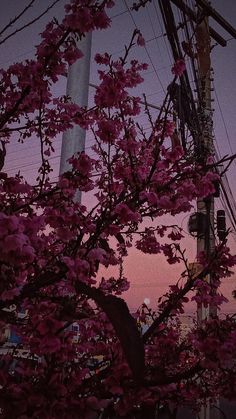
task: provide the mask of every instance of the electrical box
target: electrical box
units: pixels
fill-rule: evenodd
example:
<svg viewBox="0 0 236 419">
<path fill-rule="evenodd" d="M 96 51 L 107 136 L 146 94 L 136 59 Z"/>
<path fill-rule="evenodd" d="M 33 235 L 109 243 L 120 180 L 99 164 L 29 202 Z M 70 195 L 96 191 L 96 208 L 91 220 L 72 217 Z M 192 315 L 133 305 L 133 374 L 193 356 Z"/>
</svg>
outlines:
<svg viewBox="0 0 236 419">
<path fill-rule="evenodd" d="M 221 241 L 225 239 L 226 235 L 226 224 L 225 211 L 223 210 L 218 210 L 217 213 L 217 232 L 218 236 Z"/>
<path fill-rule="evenodd" d="M 214 197 L 219 198 L 220 196 L 220 184 L 219 180 L 217 180 L 213 181 L 213 182 L 215 189 L 215 191 L 213 195 Z"/>
<path fill-rule="evenodd" d="M 206 229 L 207 223 L 206 216 L 205 214 L 200 212 L 196 212 L 190 216 L 188 224 L 188 229 L 189 233 L 195 237 L 199 237 L 205 234 L 206 233 Z"/>
</svg>

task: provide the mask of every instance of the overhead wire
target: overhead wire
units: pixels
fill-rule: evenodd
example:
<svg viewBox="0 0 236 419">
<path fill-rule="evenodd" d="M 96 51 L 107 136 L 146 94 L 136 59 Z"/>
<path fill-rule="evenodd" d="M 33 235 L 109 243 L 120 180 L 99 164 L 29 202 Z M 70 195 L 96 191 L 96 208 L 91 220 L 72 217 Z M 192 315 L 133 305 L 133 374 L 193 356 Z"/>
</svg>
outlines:
<svg viewBox="0 0 236 419">
<path fill-rule="evenodd" d="M 155 74 L 161 86 L 164 93 L 166 93 L 166 91 L 161 80 L 153 62 L 152 58 L 146 46 L 144 44 L 144 48 L 151 64 Z M 125 4 L 131 18 L 134 25 L 136 29 L 138 29 L 137 25 L 132 13 L 129 8 L 126 0 L 123 0 L 124 4 Z"/>
<path fill-rule="evenodd" d="M 154 0 L 153 4 L 156 15 L 161 29 L 162 35 L 164 39 L 164 41 L 169 58 L 170 63 L 172 64 L 172 58 L 169 48 L 166 38 L 166 34 L 164 32 L 163 25 L 158 13 L 156 2 Z"/>
<path fill-rule="evenodd" d="M 214 91 L 217 103 L 222 120 L 226 135 L 227 140 L 229 147 L 231 153 L 234 154 L 231 143 L 227 127 L 223 112 L 216 89 L 215 85 L 213 82 Z M 236 163 L 234 159 L 234 163 L 236 167 Z"/>
<path fill-rule="evenodd" d="M 229 217 L 231 224 L 236 232 L 236 208 L 235 201 L 226 176 L 224 176 L 224 180 L 223 178 L 221 182 L 221 186 L 223 197 L 223 201 L 224 205 L 227 209 L 227 213 Z M 196 72 L 195 74 L 194 62 L 192 70 L 194 70 L 194 74 L 193 75 L 195 79 L 197 86 Z M 188 41 L 189 39 L 189 35 L 187 32 L 188 30 L 185 26 L 185 30 Z M 227 129 L 226 125 L 224 120 L 224 124 L 226 131 Z M 222 118 L 224 118 L 223 114 L 221 109 Z M 231 195 L 231 199 L 229 198 L 229 194 Z M 221 110 L 220 103 L 219 102 L 219 109 L 220 107 Z M 229 139 L 229 135 L 228 138 L 229 143 L 230 143 Z M 232 149 L 231 147 L 231 151 L 232 153 Z"/>
<path fill-rule="evenodd" d="M 161 30 L 161 35 L 156 36 L 156 34 L 155 30 L 151 16 L 149 9 L 150 8 L 148 4 L 146 7 L 146 12 L 148 19 L 150 23 L 150 26 L 154 35 L 154 39 L 155 39 L 159 54 L 159 56 L 163 56 L 162 55 L 159 43 L 158 44 L 158 39 L 163 39 L 166 47 L 167 53 L 169 58 L 170 64 L 169 66 L 165 66 L 162 68 L 171 68 L 172 64 L 172 60 L 170 54 L 166 41 L 166 35 L 163 30 L 162 24 L 158 15 L 155 2 L 154 1 L 153 5 L 155 13 L 156 16 Z M 161 70 L 157 68 L 157 72 Z M 147 42 L 145 39 L 145 43 L 147 44 Z"/>
<path fill-rule="evenodd" d="M 226 212 L 234 231 L 236 231 L 236 207 L 235 200 L 230 187 L 229 184 L 226 174 L 225 174 L 221 177 L 221 181 L 222 197 L 220 198 L 223 206 Z M 216 92 L 215 91 L 218 104 L 223 122 L 225 129 L 227 137 L 231 152 L 233 155 L 233 151 L 231 146 L 227 128 L 224 118 L 224 117 L 220 104 L 218 97 Z M 192 60 L 192 69 L 194 73 L 194 77 L 197 85 L 196 68 L 195 70 L 194 60 Z M 220 160 L 220 158 L 215 149 L 216 162 Z M 216 147 L 219 151 L 219 149 L 217 142 L 217 141 L 215 141 Z M 186 32 L 187 38 L 189 41 L 189 36 Z M 186 31 L 187 33 L 187 27 L 186 29 L 185 27 Z M 186 23 L 187 25 L 187 20 Z M 214 135 L 215 137 L 215 132 Z M 229 197 L 230 194 L 230 199 Z"/>
</svg>

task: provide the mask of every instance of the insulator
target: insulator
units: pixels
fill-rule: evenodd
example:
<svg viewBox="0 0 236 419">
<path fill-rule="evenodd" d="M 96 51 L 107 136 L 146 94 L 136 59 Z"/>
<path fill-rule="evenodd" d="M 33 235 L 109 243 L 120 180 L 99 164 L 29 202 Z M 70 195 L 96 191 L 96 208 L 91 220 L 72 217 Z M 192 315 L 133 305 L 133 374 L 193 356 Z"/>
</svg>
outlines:
<svg viewBox="0 0 236 419">
<path fill-rule="evenodd" d="M 217 213 L 217 232 L 218 236 L 221 241 L 225 239 L 226 233 L 226 224 L 225 211 L 223 210 L 218 210 Z"/>
</svg>

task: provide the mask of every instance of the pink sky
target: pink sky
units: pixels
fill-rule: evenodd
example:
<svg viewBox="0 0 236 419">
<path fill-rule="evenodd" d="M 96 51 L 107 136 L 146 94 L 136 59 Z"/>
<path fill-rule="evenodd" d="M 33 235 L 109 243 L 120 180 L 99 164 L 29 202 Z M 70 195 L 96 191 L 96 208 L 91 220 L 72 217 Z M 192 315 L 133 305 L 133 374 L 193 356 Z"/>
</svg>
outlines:
<svg viewBox="0 0 236 419">
<path fill-rule="evenodd" d="M 129 255 L 124 264 L 124 274 L 130 281 L 130 289 L 126 292 L 123 295 L 129 306 L 132 311 L 142 304 L 145 298 L 150 299 L 150 305 L 152 308 L 156 307 L 158 298 L 168 290 L 168 285 L 173 284 L 177 282 L 181 273 L 184 269 L 183 265 L 180 264 L 170 265 L 166 262 L 163 256 L 157 255 L 147 255 L 142 253 L 136 249 L 129 250 Z M 221 287 L 221 291 L 225 297 L 229 299 L 229 303 L 224 304 L 222 307 L 222 313 L 231 313 L 236 311 L 236 300 L 232 298 L 232 291 L 236 289 L 236 274 L 231 277 L 224 279 Z M 99 276 L 109 277 L 111 275 L 116 275 L 117 271 L 113 268 L 109 269 L 101 268 Z M 191 313 L 196 310 L 196 306 L 195 302 L 189 302 L 186 306 L 186 312 Z"/>
</svg>

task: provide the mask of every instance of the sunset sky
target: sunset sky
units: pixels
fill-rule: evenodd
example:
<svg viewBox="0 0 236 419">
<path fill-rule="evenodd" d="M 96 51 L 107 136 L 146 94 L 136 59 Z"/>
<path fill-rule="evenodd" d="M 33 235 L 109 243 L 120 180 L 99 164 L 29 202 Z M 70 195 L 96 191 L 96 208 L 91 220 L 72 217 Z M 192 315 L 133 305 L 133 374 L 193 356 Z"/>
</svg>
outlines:
<svg viewBox="0 0 236 419">
<path fill-rule="evenodd" d="M 114 18 L 110 30 L 97 32 L 93 34 L 91 67 L 90 72 L 91 83 L 97 84 L 98 80 L 95 64 L 93 58 L 96 52 L 109 52 L 118 58 L 124 51 L 124 45 L 128 43 L 136 24 L 141 31 L 146 41 L 146 48 L 134 48 L 131 56 L 149 64 L 143 85 L 135 91 L 136 96 L 145 92 L 148 102 L 157 105 L 161 105 L 167 85 L 171 82 L 171 68 L 173 61 L 167 39 L 163 35 L 164 31 L 157 0 L 154 0 L 138 13 L 129 13 L 126 5 L 131 5 L 133 1 L 116 0 L 116 6 L 110 10 L 110 15 Z M 215 100 L 213 104 L 214 111 L 214 128 L 216 147 L 221 156 L 236 153 L 236 40 L 229 40 L 227 47 L 215 46 L 212 51 L 212 66 L 214 70 L 214 83 L 215 89 L 213 96 Z M 155 307 L 155 302 L 160 295 L 167 290 L 168 284 L 175 282 L 183 268 L 179 266 L 169 266 L 162 257 L 142 254 L 133 248 L 125 265 L 125 274 L 131 282 L 131 289 L 126 294 L 127 300 L 132 310 L 137 307 L 147 297 L 151 300 L 151 304 Z M 1 47 L 1 54 L 0 65 L 5 68 L 12 63 L 34 57 L 34 46 L 39 42 L 38 33 L 42 31 L 46 22 L 55 15 L 59 20 L 63 13 L 63 6 L 67 1 L 61 0 L 49 13 L 34 25 L 6 41 Z M 39 163 L 38 144 L 33 140 L 22 145 L 17 144 L 17 135 L 12 143 L 8 145 L 6 168 L 9 174 L 14 174 L 20 170 L 28 180 L 34 181 Z M 2 27 L 21 10 L 25 7 L 28 1 L 24 0 L 7 0 L 2 8 L 0 18 L 0 27 Z M 236 0 L 212 0 L 211 4 L 227 20 L 236 27 Z M 36 0 L 34 5 L 21 22 L 26 22 L 41 13 L 49 4 L 49 0 Z M 58 175 L 61 141 L 58 137 L 55 141 L 55 153 L 51 162 L 54 168 L 53 176 L 55 181 Z M 194 261 L 196 254 L 196 241 L 187 235 L 182 245 L 187 249 L 190 260 Z M 236 198 L 236 163 L 232 163 L 228 176 L 231 188 Z M 236 281 L 234 277 L 223 286 L 224 293 L 229 297 L 236 286 Z M 55 95 L 65 94 L 66 80 L 62 79 L 55 87 Z M 211 24 L 226 40 L 232 37 L 211 20 Z M 186 229 L 188 214 L 182 214 L 177 221 Z M 86 140 L 86 152 L 91 153 L 90 147 L 94 143 L 90 134 Z M 230 244 L 236 254 L 236 236 L 231 235 Z M 236 307 L 236 302 L 232 300 L 225 311 L 233 311 Z M 94 89 L 90 88 L 89 104 L 93 99 Z M 222 204 L 216 200 L 216 210 Z M 89 205 L 88 201 L 83 197 L 84 202 Z M 172 223 L 177 220 L 165 220 Z M 192 304 L 188 310 L 194 310 Z"/>
</svg>

